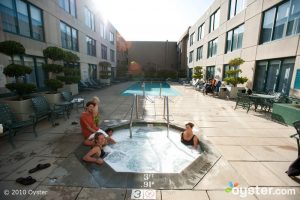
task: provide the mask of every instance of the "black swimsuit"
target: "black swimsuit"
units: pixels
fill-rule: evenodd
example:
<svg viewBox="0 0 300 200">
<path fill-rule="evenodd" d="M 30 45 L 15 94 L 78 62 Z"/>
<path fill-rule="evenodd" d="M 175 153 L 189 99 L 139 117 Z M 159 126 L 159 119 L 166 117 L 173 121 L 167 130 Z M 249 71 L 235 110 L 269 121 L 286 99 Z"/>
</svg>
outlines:
<svg viewBox="0 0 300 200">
<path fill-rule="evenodd" d="M 181 142 L 186 145 L 194 145 L 194 139 L 195 135 L 193 135 L 193 137 L 189 140 L 185 140 L 183 137 L 183 133 L 181 133 Z"/>
</svg>

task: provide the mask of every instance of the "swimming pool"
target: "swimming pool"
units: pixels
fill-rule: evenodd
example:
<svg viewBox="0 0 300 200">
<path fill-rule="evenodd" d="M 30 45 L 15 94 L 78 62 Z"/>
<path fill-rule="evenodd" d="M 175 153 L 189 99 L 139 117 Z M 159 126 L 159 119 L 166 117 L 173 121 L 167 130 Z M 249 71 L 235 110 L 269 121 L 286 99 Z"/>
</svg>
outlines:
<svg viewBox="0 0 300 200">
<path fill-rule="evenodd" d="M 149 82 L 146 82 L 144 83 L 145 87 L 145 95 L 148 96 L 160 96 L 160 87 L 161 89 L 161 96 L 176 96 L 180 95 L 175 89 L 171 88 L 171 86 L 167 83 L 165 82 L 161 83 L 157 82 L 153 83 Z M 123 96 L 130 96 L 135 94 L 138 95 L 144 95 L 144 90 L 141 82 L 140 82 L 132 85 L 121 94 Z"/>
</svg>

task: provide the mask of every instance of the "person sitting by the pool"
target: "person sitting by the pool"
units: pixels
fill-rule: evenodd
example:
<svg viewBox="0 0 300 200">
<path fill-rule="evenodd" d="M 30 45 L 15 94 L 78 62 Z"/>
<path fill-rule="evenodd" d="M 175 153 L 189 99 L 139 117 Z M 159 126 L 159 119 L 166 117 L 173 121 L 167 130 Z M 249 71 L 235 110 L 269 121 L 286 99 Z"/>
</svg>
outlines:
<svg viewBox="0 0 300 200">
<path fill-rule="evenodd" d="M 186 124 L 185 125 L 186 128 L 184 132 L 182 132 L 181 137 L 181 142 L 186 145 L 192 145 L 196 150 L 198 143 L 199 145 L 199 141 L 196 135 L 193 134 L 193 130 L 192 130 L 194 126 L 194 124 L 190 122 Z"/>
<path fill-rule="evenodd" d="M 99 133 L 103 134 L 106 140 L 104 144 L 105 145 L 110 144 L 114 144 L 117 142 L 110 136 L 112 136 L 113 130 L 114 129 L 108 128 L 106 129 L 105 132 L 101 129 L 99 128 L 96 133 L 91 134 L 88 139 L 91 141 L 93 140 L 95 134 Z"/>
<path fill-rule="evenodd" d="M 100 121 L 100 111 L 99 113 L 100 99 L 96 96 L 95 96 L 90 100 L 95 103 L 94 109 L 93 110 L 93 114 L 95 125 L 98 126 Z"/>
<path fill-rule="evenodd" d="M 96 133 L 94 136 L 93 142 L 94 144 L 93 148 L 90 150 L 89 151 L 83 158 L 84 161 L 89 162 L 95 163 L 99 165 L 102 165 L 104 162 L 102 158 L 105 156 L 105 153 L 103 149 L 103 146 L 105 142 L 105 138 L 103 134 L 101 133 Z"/>
</svg>

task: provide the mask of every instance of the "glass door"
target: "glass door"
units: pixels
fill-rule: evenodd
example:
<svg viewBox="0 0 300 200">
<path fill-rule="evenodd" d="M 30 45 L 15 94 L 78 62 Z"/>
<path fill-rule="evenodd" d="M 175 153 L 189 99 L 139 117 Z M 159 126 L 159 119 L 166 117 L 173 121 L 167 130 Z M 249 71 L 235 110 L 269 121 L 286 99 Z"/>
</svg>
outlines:
<svg viewBox="0 0 300 200">
<path fill-rule="evenodd" d="M 274 61 L 270 61 L 269 64 L 267 74 L 266 85 L 265 92 L 269 93 L 273 93 L 276 92 L 276 89 L 279 76 L 280 70 L 281 61 L 279 60 L 272 60 Z"/>
<path fill-rule="evenodd" d="M 284 60 L 282 65 L 280 74 L 279 79 L 278 87 L 277 91 L 288 96 L 290 87 L 292 76 L 295 60 L 296 59 L 287 59 L 285 60 Z"/>
<path fill-rule="evenodd" d="M 254 88 L 253 86 L 254 91 L 261 93 L 264 92 L 264 88 L 266 79 L 267 70 L 268 62 L 266 61 L 259 61 L 255 69 L 255 75 Z"/>
</svg>

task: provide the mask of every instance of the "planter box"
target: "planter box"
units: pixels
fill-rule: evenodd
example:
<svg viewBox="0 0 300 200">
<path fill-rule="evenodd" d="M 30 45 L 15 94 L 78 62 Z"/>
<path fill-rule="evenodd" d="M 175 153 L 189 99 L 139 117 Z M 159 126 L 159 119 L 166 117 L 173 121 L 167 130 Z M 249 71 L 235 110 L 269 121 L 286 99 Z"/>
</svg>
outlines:
<svg viewBox="0 0 300 200">
<path fill-rule="evenodd" d="M 32 108 L 32 103 L 31 99 L 21 100 L 22 101 L 15 100 L 15 97 L 9 97 L 11 98 L 6 98 L 0 101 L 8 105 L 12 112 L 16 113 L 15 117 L 18 119 L 23 120 L 25 120 L 29 118 L 29 115 L 34 113 L 33 106 Z M 26 113 L 24 114 L 17 114 L 19 113 Z"/>
<path fill-rule="evenodd" d="M 101 79 L 100 77 L 100 81 L 101 83 L 109 85 L 110 83 L 110 79 Z"/>
<path fill-rule="evenodd" d="M 63 100 L 61 94 L 62 93 L 55 93 L 53 94 L 49 93 L 45 93 L 43 94 L 50 105 L 51 106 L 55 105 L 54 104 L 63 102 Z"/>
<path fill-rule="evenodd" d="M 298 121 L 300 120 L 300 104 L 287 104 L 275 103 L 273 104 L 272 113 L 272 119 L 274 119 L 280 122 L 293 126 L 293 122 Z"/>
<path fill-rule="evenodd" d="M 59 91 L 67 91 L 72 92 L 72 95 L 76 95 L 79 94 L 78 89 L 78 84 L 74 83 L 75 84 L 66 84 L 62 87 L 64 88 L 60 88 Z"/>
</svg>

